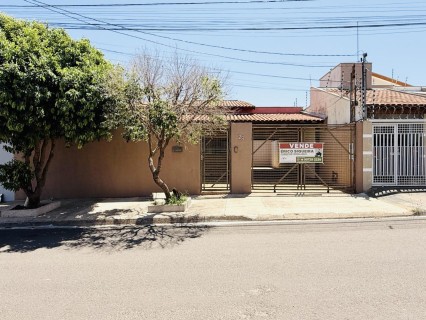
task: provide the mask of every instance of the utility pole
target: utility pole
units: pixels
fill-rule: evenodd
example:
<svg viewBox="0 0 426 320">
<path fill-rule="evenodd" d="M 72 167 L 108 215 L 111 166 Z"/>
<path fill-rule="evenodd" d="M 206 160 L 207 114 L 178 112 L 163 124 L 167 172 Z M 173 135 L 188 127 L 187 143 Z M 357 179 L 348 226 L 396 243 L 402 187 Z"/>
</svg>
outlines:
<svg viewBox="0 0 426 320">
<path fill-rule="evenodd" d="M 366 61 L 367 53 L 363 53 L 363 57 L 361 58 L 362 66 L 362 83 L 361 87 L 362 93 L 362 116 L 364 120 L 367 118 L 367 114 L 366 97 L 366 89 L 367 85 L 366 80 L 366 74 L 365 63 Z"/>
<path fill-rule="evenodd" d="M 355 122 L 355 111 L 357 103 L 356 96 L 355 76 L 355 64 L 353 64 L 350 79 L 350 89 L 349 93 L 350 101 L 350 121 L 351 123 Z"/>
</svg>

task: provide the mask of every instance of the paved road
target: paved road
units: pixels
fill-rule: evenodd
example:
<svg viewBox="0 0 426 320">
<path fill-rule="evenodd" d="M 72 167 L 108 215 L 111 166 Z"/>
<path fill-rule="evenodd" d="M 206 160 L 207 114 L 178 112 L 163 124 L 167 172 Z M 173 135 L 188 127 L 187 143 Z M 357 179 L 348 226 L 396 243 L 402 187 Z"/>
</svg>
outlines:
<svg viewBox="0 0 426 320">
<path fill-rule="evenodd" d="M 9 319 L 246 319 L 425 319 L 426 312 L 426 220 L 389 221 L 378 222 L 301 224 L 284 225 L 207 228 L 197 227 L 173 228 L 119 228 L 111 230 L 88 229 L 8 230 L 0 230 L 0 319 Z"/>
</svg>

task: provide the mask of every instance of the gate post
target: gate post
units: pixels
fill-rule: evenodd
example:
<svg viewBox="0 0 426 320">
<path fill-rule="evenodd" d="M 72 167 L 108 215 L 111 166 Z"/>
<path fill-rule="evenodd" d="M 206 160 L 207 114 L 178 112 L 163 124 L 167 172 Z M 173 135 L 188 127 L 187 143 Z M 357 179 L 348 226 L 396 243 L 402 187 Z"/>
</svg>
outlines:
<svg viewBox="0 0 426 320">
<path fill-rule="evenodd" d="M 358 193 L 364 192 L 363 179 L 363 163 L 364 159 L 363 146 L 363 122 L 356 122 L 354 127 L 355 131 L 355 136 L 354 140 L 355 146 L 355 152 L 353 168 L 354 168 L 354 182 L 355 192 Z"/>
<path fill-rule="evenodd" d="M 239 194 L 246 193 L 251 193 L 251 181 L 252 159 L 252 122 L 247 123 L 231 123 L 230 155 L 231 163 L 231 193 Z"/>
<path fill-rule="evenodd" d="M 372 185 L 373 175 L 373 129 L 372 122 L 368 120 L 362 121 L 363 125 L 363 155 L 362 160 L 363 158 L 363 191 L 365 192 L 371 189 Z"/>
</svg>

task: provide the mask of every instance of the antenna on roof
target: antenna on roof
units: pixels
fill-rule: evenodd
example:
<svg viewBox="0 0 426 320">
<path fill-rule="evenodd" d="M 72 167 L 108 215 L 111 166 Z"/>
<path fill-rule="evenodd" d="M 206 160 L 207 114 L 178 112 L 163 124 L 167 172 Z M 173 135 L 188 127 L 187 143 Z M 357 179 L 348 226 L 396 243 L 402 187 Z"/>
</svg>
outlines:
<svg viewBox="0 0 426 320">
<path fill-rule="evenodd" d="M 308 91 L 306 91 L 305 94 L 305 110 L 307 108 L 308 98 Z"/>
<path fill-rule="evenodd" d="M 367 88 L 366 73 L 365 63 L 366 61 L 367 54 L 365 51 L 361 60 L 362 64 L 362 79 L 361 77 L 362 83 L 361 82 L 362 92 L 362 105 L 363 119 L 366 119 L 367 117 L 366 95 L 366 86 Z"/>
</svg>

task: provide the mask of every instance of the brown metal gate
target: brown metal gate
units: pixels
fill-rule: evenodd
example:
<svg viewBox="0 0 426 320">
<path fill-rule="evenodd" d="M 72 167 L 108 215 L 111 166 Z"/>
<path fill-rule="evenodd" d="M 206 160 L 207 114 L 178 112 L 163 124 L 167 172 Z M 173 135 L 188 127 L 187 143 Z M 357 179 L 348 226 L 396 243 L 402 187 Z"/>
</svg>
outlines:
<svg viewBox="0 0 426 320">
<path fill-rule="evenodd" d="M 202 138 L 201 149 L 201 165 L 202 185 L 201 187 L 202 191 L 227 191 L 230 189 L 229 178 L 229 162 L 229 146 L 228 131 L 220 132 L 210 136 L 205 136 Z"/>
<path fill-rule="evenodd" d="M 342 125 L 324 125 L 253 125 L 252 183 L 252 192 L 274 192 L 286 190 L 301 192 L 299 190 L 319 190 L 325 192 L 335 189 L 353 193 L 354 188 L 354 148 L 355 128 L 354 124 Z M 323 163 L 279 163 L 279 143 L 302 143 L 300 142 L 323 143 Z"/>
</svg>

